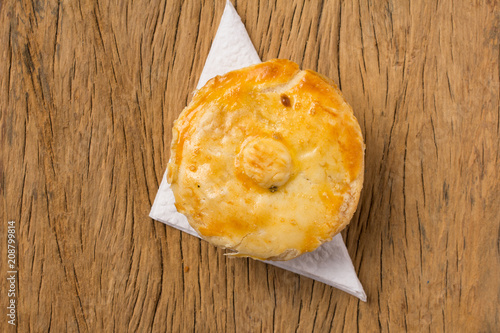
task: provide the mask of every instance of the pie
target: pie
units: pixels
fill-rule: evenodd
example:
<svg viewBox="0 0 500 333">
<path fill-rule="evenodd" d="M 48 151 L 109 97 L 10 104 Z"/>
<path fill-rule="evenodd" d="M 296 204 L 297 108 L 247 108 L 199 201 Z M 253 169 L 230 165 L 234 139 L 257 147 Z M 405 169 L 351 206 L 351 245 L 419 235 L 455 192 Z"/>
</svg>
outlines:
<svg viewBox="0 0 500 333">
<path fill-rule="evenodd" d="M 174 123 L 170 159 L 167 170 L 167 179 L 173 191 L 177 210 L 186 216 L 190 224 L 202 238 L 219 247 L 233 250 L 229 255 L 248 257 L 265 260 L 288 260 L 314 250 L 340 232 L 350 221 L 356 209 L 362 188 L 364 169 L 364 144 L 361 130 L 351 108 L 333 81 L 311 70 L 300 70 L 298 65 L 288 60 L 275 59 L 212 78 L 204 87 L 196 92 L 192 100 Z"/>
</svg>

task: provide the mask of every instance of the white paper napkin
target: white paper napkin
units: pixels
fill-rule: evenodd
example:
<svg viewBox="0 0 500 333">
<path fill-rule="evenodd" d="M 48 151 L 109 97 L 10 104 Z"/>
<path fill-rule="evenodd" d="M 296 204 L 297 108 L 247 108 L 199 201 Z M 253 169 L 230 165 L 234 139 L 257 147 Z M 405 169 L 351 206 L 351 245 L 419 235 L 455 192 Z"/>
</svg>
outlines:
<svg viewBox="0 0 500 333">
<path fill-rule="evenodd" d="M 355 271 L 342 238 L 340 234 L 316 250 L 289 261 L 264 261 L 267 263 L 306 276 L 342 290 L 357 297 L 366 303 L 366 295 Z M 197 90 L 201 87 L 210 79 L 217 75 L 221 75 L 229 71 L 260 63 L 260 59 L 239 16 L 231 3 L 227 1 L 222 18 L 197 86 Z M 175 205 L 175 199 L 169 183 L 167 181 L 165 172 L 150 213 L 150 217 L 189 234 L 199 237 L 195 230 L 190 226 L 185 216 L 177 212 Z M 229 260 L 241 260 L 235 258 Z"/>
</svg>

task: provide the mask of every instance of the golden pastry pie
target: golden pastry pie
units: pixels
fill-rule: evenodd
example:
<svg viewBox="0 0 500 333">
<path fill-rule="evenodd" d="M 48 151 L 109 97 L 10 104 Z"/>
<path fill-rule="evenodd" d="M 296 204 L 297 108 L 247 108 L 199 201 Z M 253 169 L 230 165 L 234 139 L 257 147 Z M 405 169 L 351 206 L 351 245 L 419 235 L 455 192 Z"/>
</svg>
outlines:
<svg viewBox="0 0 500 333">
<path fill-rule="evenodd" d="M 189 223 L 204 239 L 217 246 L 233 250 L 231 255 L 273 260 L 287 260 L 314 250 L 323 243 L 330 240 L 348 224 L 355 211 L 362 187 L 364 167 L 364 146 L 361 130 L 351 108 L 346 102 L 333 82 L 313 71 L 299 69 L 298 65 L 290 61 L 277 59 L 227 73 L 212 79 L 194 95 L 192 102 L 185 108 L 174 124 L 170 159 L 167 176 L 175 197 L 177 211 L 187 216 Z"/>
</svg>

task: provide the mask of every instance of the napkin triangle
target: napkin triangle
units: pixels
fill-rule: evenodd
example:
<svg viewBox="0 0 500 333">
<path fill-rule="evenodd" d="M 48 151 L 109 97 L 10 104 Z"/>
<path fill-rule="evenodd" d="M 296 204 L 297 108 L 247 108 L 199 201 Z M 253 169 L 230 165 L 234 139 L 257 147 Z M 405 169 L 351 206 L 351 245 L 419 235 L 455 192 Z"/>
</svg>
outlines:
<svg viewBox="0 0 500 333">
<path fill-rule="evenodd" d="M 319 281 L 344 291 L 366 302 L 366 295 L 356 273 L 340 233 L 330 241 L 324 244 L 314 251 L 288 261 L 264 261 L 267 263 Z M 218 29 L 197 86 L 197 89 L 201 88 L 209 79 L 227 72 L 260 63 L 261 61 L 240 18 L 232 4 L 227 1 Z M 186 217 L 178 212 L 174 204 L 175 200 L 173 193 L 167 180 L 165 172 L 150 213 L 150 217 L 194 236 L 200 237 L 189 224 Z"/>
</svg>

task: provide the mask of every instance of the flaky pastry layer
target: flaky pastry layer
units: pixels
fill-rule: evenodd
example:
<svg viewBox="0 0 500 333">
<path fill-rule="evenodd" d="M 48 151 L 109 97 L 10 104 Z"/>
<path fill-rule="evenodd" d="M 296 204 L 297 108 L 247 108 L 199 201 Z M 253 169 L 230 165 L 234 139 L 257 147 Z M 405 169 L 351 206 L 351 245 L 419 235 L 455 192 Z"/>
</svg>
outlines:
<svg viewBox="0 0 500 333">
<path fill-rule="evenodd" d="M 288 60 L 276 59 L 215 77 L 195 94 L 192 101 L 183 111 L 174 124 L 170 159 L 167 176 L 175 197 L 177 210 L 187 216 L 189 223 L 204 239 L 217 246 L 233 250 L 232 255 L 274 260 L 287 260 L 314 250 L 323 243 L 330 240 L 348 224 L 357 206 L 363 181 L 364 163 L 364 146 L 361 130 L 351 108 L 346 102 L 333 82 L 313 71 L 299 69 L 298 65 Z"/>
</svg>

